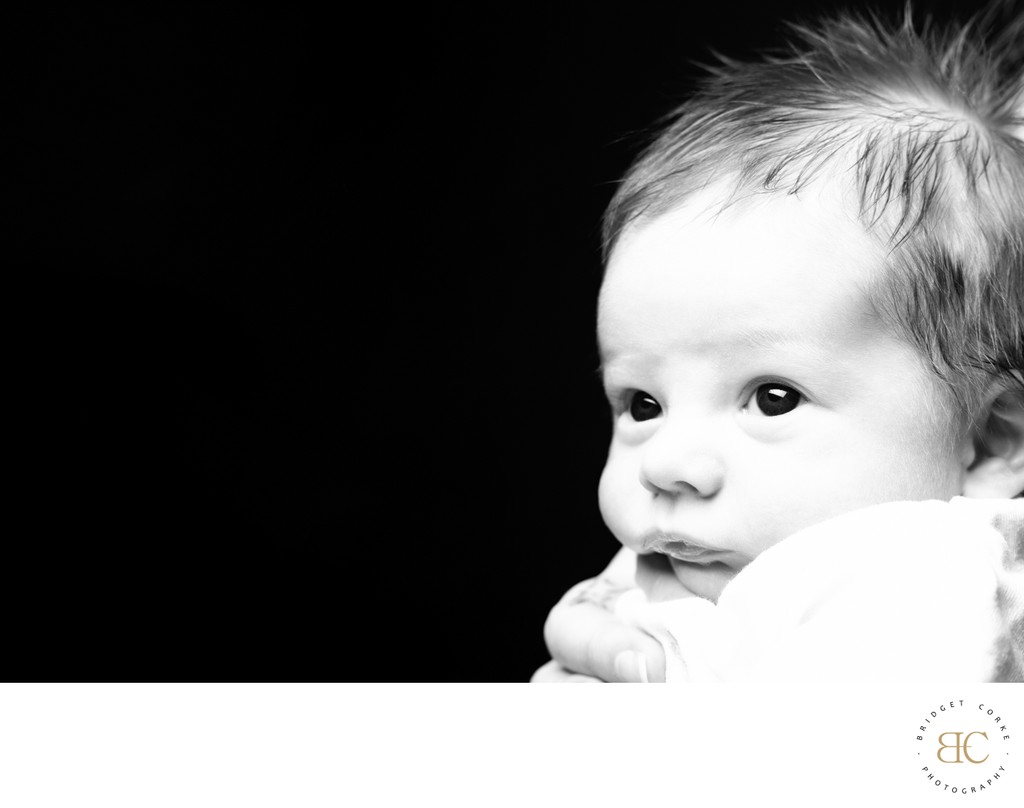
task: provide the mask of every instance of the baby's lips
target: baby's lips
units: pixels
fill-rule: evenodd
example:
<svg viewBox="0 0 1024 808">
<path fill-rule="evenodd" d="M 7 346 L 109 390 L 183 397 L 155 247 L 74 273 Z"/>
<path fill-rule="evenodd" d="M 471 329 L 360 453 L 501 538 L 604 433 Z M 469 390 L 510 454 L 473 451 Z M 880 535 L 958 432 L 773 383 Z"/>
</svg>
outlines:
<svg viewBox="0 0 1024 808">
<path fill-rule="evenodd" d="M 727 553 L 712 547 L 690 536 L 679 533 L 657 530 L 653 530 L 644 534 L 641 539 L 642 552 L 649 553 L 653 552 L 663 554 L 684 561 L 695 563 L 711 563 L 716 560 L 721 560 Z"/>
<path fill-rule="evenodd" d="M 682 585 L 697 595 L 717 603 L 718 598 L 725 587 L 739 572 L 738 568 L 719 562 L 707 564 L 695 564 L 671 558 L 669 560 L 676 577 Z"/>
<path fill-rule="evenodd" d="M 666 556 L 661 554 L 638 555 L 635 580 L 636 584 L 644 593 L 648 602 L 662 602 L 692 596 L 693 594 L 680 583 L 670 563 L 670 559 Z"/>
<path fill-rule="evenodd" d="M 671 558 L 691 563 L 711 563 L 721 557 L 723 553 L 702 547 L 680 542 L 667 542 L 659 551 Z"/>
</svg>

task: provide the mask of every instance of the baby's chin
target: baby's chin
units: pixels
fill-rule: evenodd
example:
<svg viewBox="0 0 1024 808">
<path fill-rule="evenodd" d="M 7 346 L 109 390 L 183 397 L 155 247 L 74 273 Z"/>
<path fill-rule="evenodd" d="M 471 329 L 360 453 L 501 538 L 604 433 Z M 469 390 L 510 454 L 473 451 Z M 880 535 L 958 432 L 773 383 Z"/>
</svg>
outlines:
<svg viewBox="0 0 1024 808">
<path fill-rule="evenodd" d="M 669 562 L 677 580 L 688 590 L 694 594 L 717 603 L 720 595 L 724 588 L 738 573 L 737 569 L 721 562 L 703 565 L 686 562 L 673 558 L 668 558 Z"/>
</svg>

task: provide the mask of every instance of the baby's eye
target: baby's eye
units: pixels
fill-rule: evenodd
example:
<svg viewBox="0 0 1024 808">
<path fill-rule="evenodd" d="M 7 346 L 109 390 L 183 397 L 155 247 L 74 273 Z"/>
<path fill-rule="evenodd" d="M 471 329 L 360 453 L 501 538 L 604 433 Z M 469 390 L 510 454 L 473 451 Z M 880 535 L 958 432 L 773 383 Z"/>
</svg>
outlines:
<svg viewBox="0 0 1024 808">
<path fill-rule="evenodd" d="M 642 391 L 636 391 L 630 396 L 629 403 L 629 410 L 631 417 L 637 422 L 649 420 L 658 417 L 662 411 L 660 404 L 650 395 Z"/>
<path fill-rule="evenodd" d="M 768 417 L 783 415 L 793 411 L 804 399 L 803 395 L 791 387 L 775 382 L 758 385 L 752 397 L 752 401 L 763 414 Z"/>
</svg>

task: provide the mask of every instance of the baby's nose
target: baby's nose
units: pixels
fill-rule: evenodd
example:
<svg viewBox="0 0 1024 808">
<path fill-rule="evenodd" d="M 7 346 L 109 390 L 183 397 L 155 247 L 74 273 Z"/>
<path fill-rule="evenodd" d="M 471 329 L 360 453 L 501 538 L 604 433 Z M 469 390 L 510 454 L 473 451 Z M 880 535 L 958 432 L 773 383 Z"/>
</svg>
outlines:
<svg viewBox="0 0 1024 808">
<path fill-rule="evenodd" d="M 724 478 L 724 467 L 720 455 L 716 450 L 713 437 L 707 425 L 696 419 L 665 418 L 657 430 L 646 442 L 640 467 L 640 482 L 650 493 L 676 495 L 689 493 L 704 498 L 712 497 L 721 489 Z"/>
</svg>

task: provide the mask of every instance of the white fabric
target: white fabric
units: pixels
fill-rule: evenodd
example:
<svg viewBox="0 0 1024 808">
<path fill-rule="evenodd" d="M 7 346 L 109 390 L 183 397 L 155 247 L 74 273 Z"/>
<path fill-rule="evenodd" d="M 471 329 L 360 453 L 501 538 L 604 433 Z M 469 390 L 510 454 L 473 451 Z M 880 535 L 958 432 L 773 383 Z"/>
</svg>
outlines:
<svg viewBox="0 0 1024 808">
<path fill-rule="evenodd" d="M 977 500 L 958 497 L 951 502 L 900 502 L 875 506 L 837 517 L 794 534 L 761 554 L 725 587 L 717 604 L 697 597 L 649 604 L 639 589 L 630 590 L 616 601 L 616 613 L 655 636 L 665 648 L 668 681 L 1021 681 L 1024 664 L 1024 500 Z"/>
</svg>

